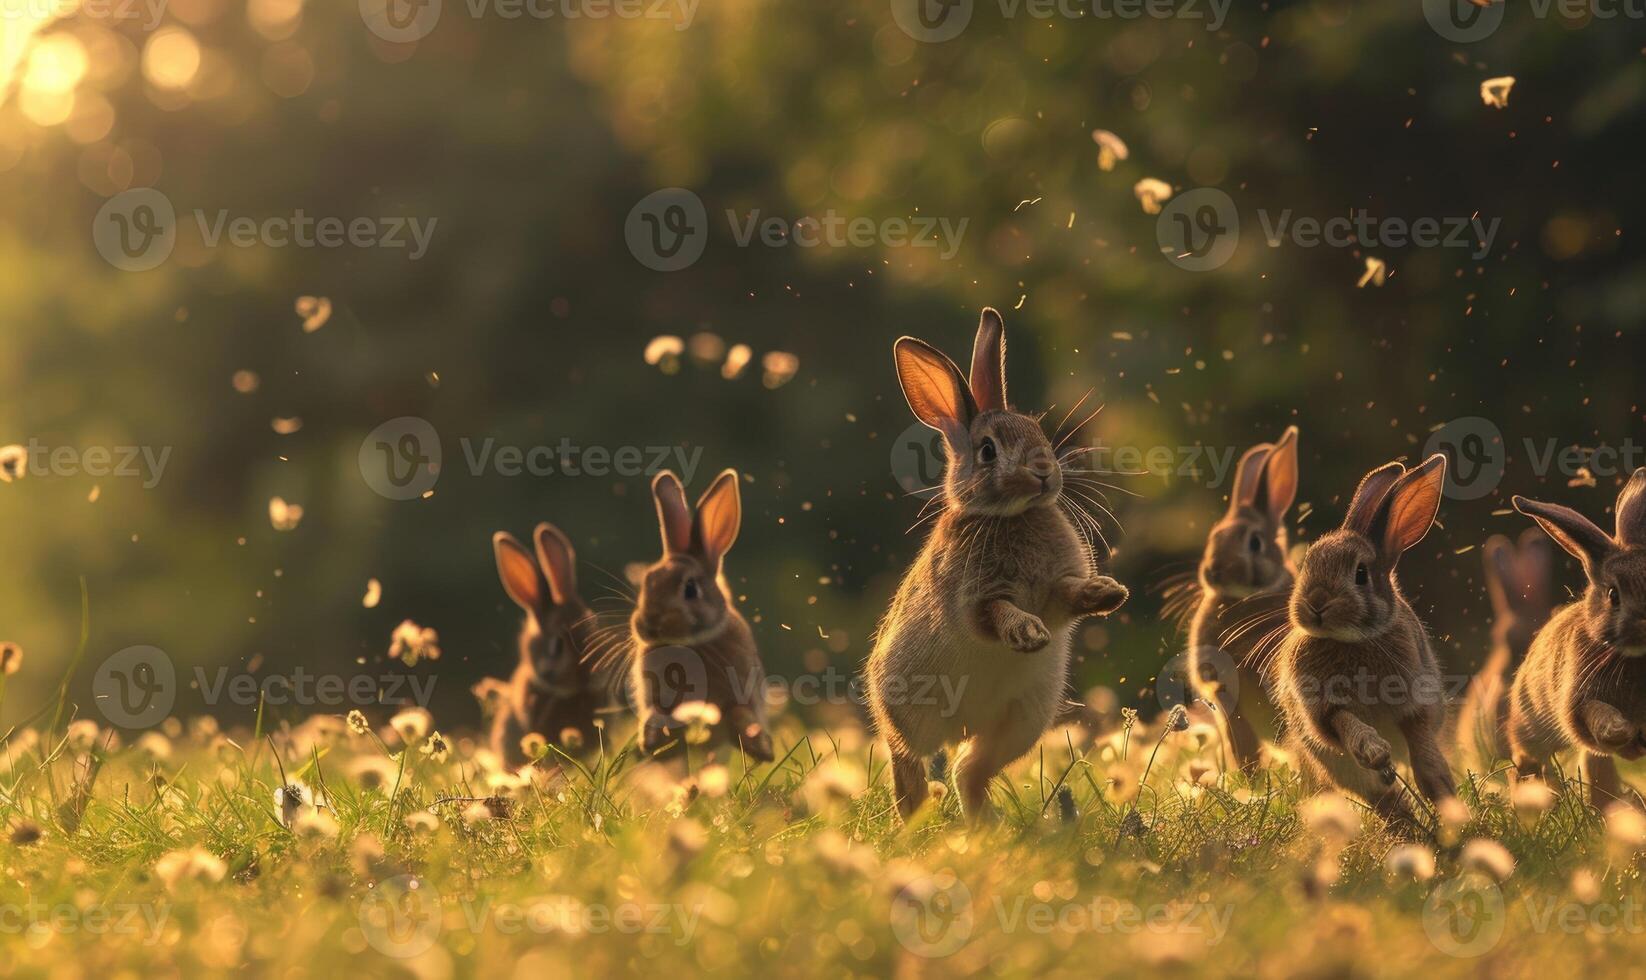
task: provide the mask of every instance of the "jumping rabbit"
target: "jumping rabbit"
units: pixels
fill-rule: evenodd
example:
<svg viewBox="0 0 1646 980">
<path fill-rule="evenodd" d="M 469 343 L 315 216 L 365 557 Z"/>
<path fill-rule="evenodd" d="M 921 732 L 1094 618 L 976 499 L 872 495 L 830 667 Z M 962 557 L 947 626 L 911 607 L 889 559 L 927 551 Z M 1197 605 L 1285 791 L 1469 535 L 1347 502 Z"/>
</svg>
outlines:
<svg viewBox="0 0 1646 980">
<path fill-rule="evenodd" d="M 632 644 L 630 695 L 640 721 L 641 750 L 651 756 L 683 736 L 686 726 L 674 716 L 682 704 L 702 701 L 720 711 L 713 734 L 741 747 L 751 758 L 773 761 L 772 741 L 767 728 L 766 677 L 750 626 L 735 606 L 733 594 L 723 574 L 723 558 L 738 537 L 741 519 L 738 473 L 730 468 L 720 474 L 698 502 L 695 516 L 688 506 L 682 484 L 672 472 L 660 472 L 651 484 L 661 531 L 663 556 L 641 575 L 639 597 L 630 621 Z"/>
<path fill-rule="evenodd" d="M 499 531 L 492 537 L 499 577 L 505 592 L 527 614 L 518 639 L 520 662 L 506 686 L 492 727 L 491 744 L 494 752 L 512 769 L 528 761 L 520 744 L 523 736 L 534 732 L 557 744 L 563 744 L 563 732 L 574 729 L 585 745 L 594 743 L 595 716 L 602 700 L 584 658 L 594 626 L 594 616 L 577 591 L 574 548 L 565 534 L 552 524 L 541 523 L 534 531 L 536 558 L 512 535 Z M 477 695 L 496 688 L 497 681 L 476 685 Z"/>
<path fill-rule="evenodd" d="M 1395 763 L 1409 760 L 1418 791 L 1433 803 L 1455 796 L 1455 784 L 1441 746 L 1446 707 L 1440 671 L 1424 626 L 1399 590 L 1394 573 L 1400 556 L 1424 539 L 1437 514 L 1446 474 L 1445 457 L 1436 453 L 1410 472 L 1398 461 L 1371 471 L 1359 485 L 1342 526 L 1314 543 L 1303 556 L 1288 608 L 1293 629 L 1276 655 L 1275 696 L 1283 712 L 1288 744 L 1313 786 L 1335 786 L 1362 797 L 1391 823 L 1414 824 L 1409 799 L 1395 783 Z"/>
<path fill-rule="evenodd" d="M 1581 561 L 1589 584 L 1582 598 L 1559 609 L 1536 637 L 1511 689 L 1508 728 L 1512 759 L 1521 775 L 1540 775 L 1551 755 L 1571 747 L 1584 751 L 1582 767 L 1594 803 L 1600 805 L 1626 798 L 1612 755 L 1634 760 L 1646 752 L 1646 537 L 1646 467 L 1637 469 L 1615 501 L 1615 538 L 1570 508 L 1514 496 L 1514 508 L 1535 520 L 1562 548 Z"/>
<path fill-rule="evenodd" d="M 1525 529 L 1517 545 L 1504 535 L 1494 535 L 1483 547 L 1484 578 L 1493 609 L 1492 648 L 1483 666 L 1471 679 L 1458 714 L 1457 743 L 1465 768 L 1485 775 L 1497 760 L 1511 758 L 1506 728 L 1512 679 L 1530 649 L 1534 636 L 1549 619 L 1553 608 L 1552 575 L 1553 547 L 1548 536 L 1536 527 Z"/>
<path fill-rule="evenodd" d="M 1078 616 L 1111 614 L 1128 598 L 1127 588 L 1098 572 L 1093 554 L 1060 503 L 1064 482 L 1062 463 L 1036 420 L 1007 408 L 1003 323 L 997 311 L 984 308 L 976 337 L 969 381 L 949 358 L 923 341 L 904 336 L 894 344 L 894 360 L 902 390 L 916 419 L 943 434 L 948 458 L 942 494 L 942 512 L 883 619 L 867 665 L 869 704 L 876 728 L 890 745 L 898 807 L 906 819 L 924 802 L 928 791 L 925 759 L 947 743 L 963 741 L 953 767 L 964 811 L 974 819 L 987 813 L 989 780 L 1034 745 L 1056 715 L 1067 680 L 1071 625 Z M 934 699 L 920 693 L 940 690 L 946 693 Z"/>
<path fill-rule="evenodd" d="M 1295 498 L 1298 485 L 1297 427 L 1288 427 L 1277 442 L 1254 445 L 1241 457 L 1227 513 L 1211 529 L 1198 575 L 1202 597 L 1189 626 L 1188 677 L 1196 696 L 1217 708 L 1218 723 L 1238 767 L 1253 771 L 1260 761 L 1259 728 L 1272 736 L 1276 718 L 1267 693 L 1268 680 L 1254 658 L 1256 645 L 1266 631 L 1249 624 L 1237 623 L 1224 640 L 1227 617 L 1239 617 L 1253 597 L 1274 596 L 1283 601 L 1296 575 L 1289 557 L 1285 516 Z"/>
</svg>

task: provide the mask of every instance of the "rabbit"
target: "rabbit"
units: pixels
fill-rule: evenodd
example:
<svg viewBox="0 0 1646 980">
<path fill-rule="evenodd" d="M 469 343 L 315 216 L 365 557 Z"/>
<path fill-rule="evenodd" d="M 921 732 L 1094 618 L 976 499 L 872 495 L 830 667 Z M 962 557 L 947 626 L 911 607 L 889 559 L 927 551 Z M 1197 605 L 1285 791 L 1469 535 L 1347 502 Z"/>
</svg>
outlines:
<svg viewBox="0 0 1646 980">
<path fill-rule="evenodd" d="M 1415 826 L 1409 799 L 1396 784 L 1395 762 L 1408 760 L 1419 792 L 1436 806 L 1455 796 L 1455 784 L 1441 745 L 1447 710 L 1439 667 L 1424 626 L 1399 590 L 1394 574 L 1399 557 L 1424 539 L 1436 517 L 1446 477 L 1446 457 L 1436 453 L 1411 471 L 1395 461 L 1369 472 L 1358 487 L 1341 528 L 1322 537 L 1304 553 L 1289 602 L 1290 634 L 1275 654 L 1274 690 L 1291 750 L 1313 788 L 1336 787 L 1362 797 L 1392 825 Z"/>
<path fill-rule="evenodd" d="M 652 485 L 662 537 L 663 556 L 640 575 L 638 600 L 630 621 L 631 643 L 630 695 L 640 722 L 641 752 L 654 756 L 684 734 L 686 725 L 674 716 L 682 704 L 699 700 L 719 710 L 714 735 L 735 744 L 754 759 L 768 763 L 775 758 L 767 725 L 766 676 L 750 625 L 735 606 L 733 593 L 723 574 L 723 558 L 737 538 L 742 520 L 738 473 L 730 468 L 720 474 L 698 502 L 694 519 L 679 479 L 670 471 L 659 472 Z"/>
<path fill-rule="evenodd" d="M 904 336 L 894 344 L 894 360 L 902 390 L 916 419 L 943 434 L 948 458 L 942 490 L 942 511 L 882 620 L 867 665 L 869 707 L 877 732 L 890 744 L 897 804 L 905 820 L 920 807 L 928 793 L 925 759 L 950 742 L 963 741 L 953 767 L 963 811 L 974 820 L 989 814 L 988 787 L 992 778 L 1034 746 L 1059 709 L 1068 673 L 1071 626 L 1079 616 L 1112 614 L 1129 597 L 1126 587 L 1097 572 L 1095 556 L 1065 511 L 1063 465 L 1036 420 L 1007 408 L 1003 322 L 995 309 L 983 309 L 976 337 L 969 381 L 949 358 L 923 341 Z"/>
<path fill-rule="evenodd" d="M 529 761 L 519 743 L 524 735 L 535 732 L 550 742 L 565 745 L 565 732 L 574 730 L 584 746 L 595 742 L 595 717 L 603 702 L 591 671 L 584 661 L 596 618 L 578 594 L 574 550 L 569 538 L 553 524 L 540 523 L 534 531 L 536 557 L 509 533 L 500 531 L 492 537 L 498 572 L 504 591 L 527 614 L 518 639 L 520 662 L 504 689 L 492 724 L 491 747 L 511 770 Z M 474 687 L 478 697 L 496 696 L 497 681 L 482 682 Z"/>
<path fill-rule="evenodd" d="M 1250 773 L 1260 761 L 1260 743 L 1254 723 L 1272 735 L 1276 716 L 1266 693 L 1267 681 L 1255 656 L 1259 640 L 1266 638 L 1268 617 L 1259 613 L 1251 622 L 1237 622 L 1225 638 L 1226 619 L 1242 617 L 1254 597 L 1273 596 L 1282 603 L 1296 575 L 1289 556 L 1285 516 L 1295 498 L 1298 485 L 1297 427 L 1288 427 L 1277 442 L 1254 445 L 1241 457 L 1227 513 L 1211 530 L 1198 574 L 1201 600 L 1190 622 L 1187 676 L 1197 697 L 1216 707 L 1219 725 L 1237 765 Z M 1279 617 L 1284 607 L 1278 604 L 1271 615 Z"/>
<path fill-rule="evenodd" d="M 1553 549 L 1549 537 L 1535 526 L 1522 533 L 1518 546 L 1504 535 L 1495 535 L 1486 542 L 1483 551 L 1484 578 L 1494 613 L 1491 650 L 1481 669 L 1470 680 L 1457 717 L 1457 745 L 1466 769 L 1485 775 L 1498 760 L 1511 757 L 1505 726 L 1513 677 L 1529 651 L 1534 636 L 1549 619 L 1553 609 L 1552 574 Z"/>
<path fill-rule="evenodd" d="M 1582 563 L 1589 584 L 1582 598 L 1559 609 L 1537 634 L 1511 688 L 1508 724 L 1511 757 L 1520 775 L 1541 775 L 1550 756 L 1569 747 L 1584 751 L 1582 767 L 1593 804 L 1602 805 L 1626 798 L 1612 755 L 1634 760 L 1646 752 L 1646 577 L 1646 467 L 1637 469 L 1615 501 L 1615 538 L 1569 507 L 1513 497 L 1514 508 L 1535 520 L 1552 539 Z"/>
</svg>

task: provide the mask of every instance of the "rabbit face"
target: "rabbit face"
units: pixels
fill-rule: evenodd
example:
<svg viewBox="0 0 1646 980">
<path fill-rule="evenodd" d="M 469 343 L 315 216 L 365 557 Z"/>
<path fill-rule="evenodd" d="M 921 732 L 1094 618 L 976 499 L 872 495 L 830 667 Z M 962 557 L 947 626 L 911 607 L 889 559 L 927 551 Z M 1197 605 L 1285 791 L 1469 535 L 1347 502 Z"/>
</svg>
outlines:
<svg viewBox="0 0 1646 980">
<path fill-rule="evenodd" d="M 503 591 L 527 614 L 518 640 L 522 662 L 530 667 L 540 686 L 568 694 L 581 686 L 582 633 L 591 615 L 577 592 L 574 549 L 566 535 L 551 524 L 539 524 L 534 533 L 535 554 L 506 532 L 498 532 L 493 539 L 495 558 Z"/>
<path fill-rule="evenodd" d="M 1265 516 L 1253 510 L 1244 509 L 1226 517 L 1213 527 L 1199 572 L 1200 581 L 1204 587 L 1229 598 L 1240 598 L 1276 589 L 1285 584 L 1290 574 L 1287 566 L 1285 537 L 1282 529 Z"/>
<path fill-rule="evenodd" d="M 1017 515 L 1033 507 L 1047 506 L 1057 501 L 1063 485 L 1063 474 L 1054 450 L 1038 424 L 1030 418 L 1012 412 L 999 411 L 980 414 L 972 421 L 969 434 L 970 452 L 964 455 L 952 450 L 946 477 L 946 492 L 967 513 L 997 515 Z"/>
<path fill-rule="evenodd" d="M 1387 569 L 1379 570 L 1377 550 L 1365 537 L 1340 529 L 1325 536 L 1308 548 L 1302 559 L 1290 603 L 1290 616 L 1293 626 L 1312 637 L 1358 642 L 1378 635 L 1391 623 L 1395 606 L 1393 592 Z"/>
<path fill-rule="evenodd" d="M 1598 632 L 1599 638 L 1623 656 L 1631 658 L 1646 656 L 1646 548 L 1631 548 L 1613 553 L 1601 564 L 1597 579 L 1587 591 L 1585 599 L 1591 622 L 1602 624 Z"/>
<path fill-rule="evenodd" d="M 635 636 L 648 647 L 669 645 L 690 646 L 706 641 L 724 626 L 727 614 L 727 600 L 715 576 L 691 555 L 678 554 L 668 556 L 645 572 L 641 585 L 640 599 L 631 618 L 631 628 Z"/>
<path fill-rule="evenodd" d="M 580 667 L 582 645 L 578 636 L 578 626 L 589 614 L 582 607 L 559 606 L 547 610 L 541 623 L 536 616 L 530 618 L 520 637 L 520 652 L 523 659 L 529 664 L 540 685 L 560 693 L 573 693 L 581 688 Z"/>
</svg>

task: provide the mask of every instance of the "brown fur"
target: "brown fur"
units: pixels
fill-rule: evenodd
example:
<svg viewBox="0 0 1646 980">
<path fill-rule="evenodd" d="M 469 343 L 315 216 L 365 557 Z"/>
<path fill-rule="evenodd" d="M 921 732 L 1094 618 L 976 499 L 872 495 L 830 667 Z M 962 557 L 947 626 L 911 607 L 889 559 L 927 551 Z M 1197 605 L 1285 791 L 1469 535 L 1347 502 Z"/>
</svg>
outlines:
<svg viewBox="0 0 1646 980">
<path fill-rule="evenodd" d="M 1517 770 L 1524 775 L 1542 774 L 1550 757 L 1572 747 L 1583 751 L 1582 767 L 1595 805 L 1637 798 L 1621 784 L 1612 755 L 1633 759 L 1646 753 L 1646 467 L 1636 471 L 1616 501 L 1616 536 L 1609 536 L 1574 510 L 1514 497 L 1515 508 L 1533 517 L 1559 545 L 1582 561 L 1589 584 L 1582 598 L 1561 608 L 1537 635 L 1510 694 L 1508 736 Z"/>
<path fill-rule="evenodd" d="M 1547 536 L 1535 527 L 1522 534 L 1518 547 L 1502 534 L 1491 537 L 1483 548 L 1483 571 L 1494 614 L 1493 645 L 1483 666 L 1471 679 L 1457 717 L 1457 745 L 1466 769 L 1482 774 L 1488 773 L 1497 760 L 1511 758 L 1506 727 L 1511 686 L 1516 670 L 1525 659 L 1536 633 L 1548 622 L 1552 609 L 1552 546 Z"/>
<path fill-rule="evenodd" d="M 641 750 L 648 755 L 657 755 L 682 739 L 686 726 L 673 716 L 683 703 L 704 702 L 719 710 L 720 721 L 712 727 L 714 739 L 740 746 L 749 756 L 765 762 L 773 759 L 772 740 L 767 729 L 766 676 L 750 626 L 735 606 L 733 593 L 723 574 L 723 558 L 736 539 L 742 521 L 737 471 L 725 470 L 698 502 L 695 518 L 687 506 L 683 488 L 672 472 L 661 472 L 652 483 L 665 553 L 642 575 L 639 600 L 630 621 L 631 637 L 630 695 L 639 719 Z"/>
<path fill-rule="evenodd" d="M 507 685 L 488 679 L 475 686 L 475 693 L 485 701 L 497 699 L 498 709 L 492 725 L 491 749 L 512 769 L 528 762 L 520 745 L 523 736 L 536 732 L 552 743 L 565 745 L 564 732 L 575 731 L 585 746 L 595 743 L 595 716 L 603 701 L 590 669 L 583 661 L 593 632 L 594 616 L 576 591 L 575 554 L 567 537 L 551 524 L 540 524 L 534 533 L 537 559 L 507 532 L 499 532 L 492 538 L 500 576 L 506 592 L 527 613 L 518 641 L 520 661 Z"/>
<path fill-rule="evenodd" d="M 1066 683 L 1070 626 L 1079 616 L 1108 614 L 1123 604 L 1128 592 L 1111 578 L 1097 574 L 1094 555 L 1062 507 L 1063 467 L 1036 421 L 1006 409 L 1003 324 L 994 309 L 984 309 L 975 343 L 970 384 L 949 358 L 920 341 L 904 337 L 893 347 L 901 385 L 915 417 L 945 435 L 949 458 L 939 518 L 883 619 L 867 667 L 870 708 L 878 731 L 890 746 L 899 811 L 908 818 L 927 797 L 926 759 L 946 743 L 962 742 L 954 767 L 963 807 L 973 818 L 988 812 L 988 784 L 1002 769 L 1031 748 L 1055 717 Z"/>
<path fill-rule="evenodd" d="M 1319 539 L 1304 556 L 1290 602 L 1291 633 L 1276 656 L 1275 694 L 1284 715 L 1288 742 L 1312 785 L 1336 787 L 1362 797 L 1389 820 L 1412 823 L 1411 802 L 1396 780 L 1395 764 L 1408 760 L 1419 792 L 1433 803 L 1455 795 L 1455 784 L 1440 744 L 1446 711 L 1441 674 L 1424 626 L 1399 590 L 1393 574 L 1400 555 L 1420 541 L 1434 521 L 1445 477 L 1445 458 L 1436 454 L 1410 472 L 1396 462 L 1369 473 L 1356 493 L 1343 527 Z"/>
<path fill-rule="evenodd" d="M 1197 697 L 1214 706 L 1225 743 L 1239 768 L 1254 771 L 1260 760 L 1260 732 L 1273 738 L 1276 718 L 1267 693 L 1268 680 L 1258 645 L 1270 633 L 1264 598 L 1286 594 L 1296 573 L 1289 560 L 1285 515 L 1295 497 L 1297 485 L 1297 429 L 1290 426 L 1276 444 L 1263 443 L 1245 452 L 1237 469 L 1228 512 L 1211 530 L 1198 574 L 1202 596 L 1189 627 L 1188 676 Z"/>
</svg>

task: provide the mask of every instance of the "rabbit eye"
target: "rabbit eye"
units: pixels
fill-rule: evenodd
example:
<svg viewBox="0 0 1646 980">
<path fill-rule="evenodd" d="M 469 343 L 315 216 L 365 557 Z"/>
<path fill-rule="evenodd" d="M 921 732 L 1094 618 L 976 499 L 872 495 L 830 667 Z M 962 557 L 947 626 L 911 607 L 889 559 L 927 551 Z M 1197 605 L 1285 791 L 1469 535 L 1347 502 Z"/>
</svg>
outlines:
<svg viewBox="0 0 1646 980">
<path fill-rule="evenodd" d="M 684 582 L 683 593 L 685 600 L 696 600 L 699 595 L 699 589 L 697 581 L 693 578 L 689 578 Z"/>
<path fill-rule="evenodd" d="M 994 441 L 990 437 L 985 437 L 982 441 L 977 454 L 978 459 L 981 464 L 992 464 L 997 459 L 997 450 Z"/>
<path fill-rule="evenodd" d="M 1254 531 L 1249 537 L 1248 546 L 1249 550 L 1254 553 L 1260 553 L 1263 549 L 1263 541 L 1261 535 Z"/>
<path fill-rule="evenodd" d="M 1364 585 L 1368 583 L 1369 579 L 1369 573 L 1366 565 L 1362 563 L 1356 566 L 1355 579 L 1357 585 Z"/>
<path fill-rule="evenodd" d="M 1615 586 L 1609 587 L 1608 596 L 1610 604 L 1613 609 L 1619 608 L 1621 604 L 1621 598 L 1619 590 Z"/>
</svg>

